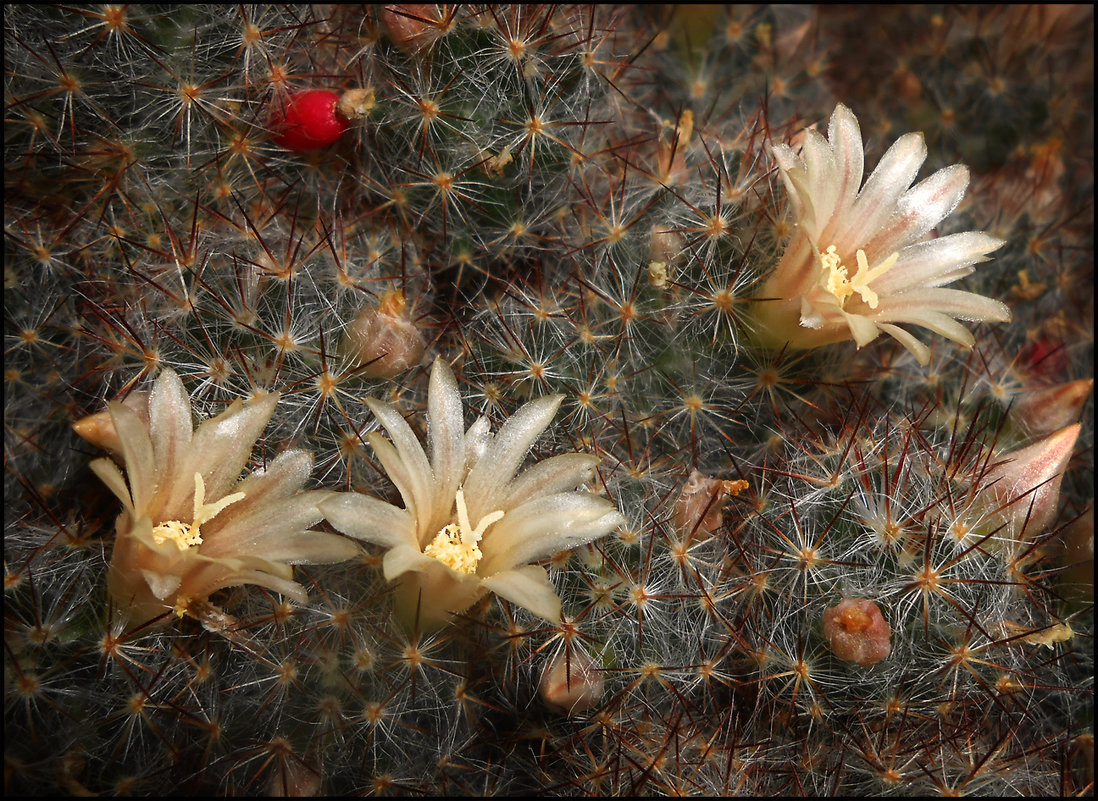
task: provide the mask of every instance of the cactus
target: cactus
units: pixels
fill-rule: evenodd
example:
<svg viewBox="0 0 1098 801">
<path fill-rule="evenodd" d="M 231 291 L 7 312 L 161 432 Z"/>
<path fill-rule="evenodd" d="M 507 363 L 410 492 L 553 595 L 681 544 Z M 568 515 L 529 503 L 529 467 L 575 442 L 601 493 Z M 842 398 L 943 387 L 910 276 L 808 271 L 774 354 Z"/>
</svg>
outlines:
<svg viewBox="0 0 1098 801">
<path fill-rule="evenodd" d="M 350 6 L 5 6 L 5 790 L 15 793 L 224 794 L 1084 794 L 1093 792 L 1093 450 L 1092 370 L 1093 10 L 1088 7 Z M 404 583 L 386 582 L 388 536 L 362 514 L 402 515 L 409 481 L 442 482 L 469 522 L 444 526 L 451 549 L 489 543 L 521 496 L 482 510 L 433 464 L 442 429 L 465 432 L 466 469 L 486 450 L 490 431 L 528 433 L 526 493 L 541 479 L 606 522 L 576 536 L 563 505 L 546 515 L 566 552 L 529 549 L 543 604 L 493 588 L 419 618 Z M 258 530 L 238 550 L 271 566 L 260 583 L 240 568 L 196 599 L 160 592 L 172 570 L 108 581 L 112 561 L 160 474 L 131 444 L 136 429 L 163 455 L 155 410 L 171 383 L 174 420 L 225 421 L 264 398 L 265 427 L 188 461 L 251 449 L 239 476 L 219 462 L 180 471 L 178 513 L 149 523 L 189 558 L 246 513 Z M 271 528 L 254 488 L 305 483 L 292 500 L 316 552 L 255 550 Z M 918 340 L 876 310 L 912 288 L 884 275 L 951 245 L 954 261 L 930 276 L 920 302 Z M 887 193 L 847 160 L 854 129 L 867 176 L 879 162 L 909 170 Z M 407 471 L 399 440 L 426 444 L 431 464 Z M 429 392 L 433 364 L 445 363 L 459 394 Z M 821 240 L 829 202 L 853 235 Z M 912 198 L 925 201 L 920 228 L 905 217 Z M 323 99 L 323 120 L 298 106 L 304 97 Z M 815 177 L 858 176 L 843 191 Z M 142 586 L 140 611 L 119 588 Z"/>
</svg>

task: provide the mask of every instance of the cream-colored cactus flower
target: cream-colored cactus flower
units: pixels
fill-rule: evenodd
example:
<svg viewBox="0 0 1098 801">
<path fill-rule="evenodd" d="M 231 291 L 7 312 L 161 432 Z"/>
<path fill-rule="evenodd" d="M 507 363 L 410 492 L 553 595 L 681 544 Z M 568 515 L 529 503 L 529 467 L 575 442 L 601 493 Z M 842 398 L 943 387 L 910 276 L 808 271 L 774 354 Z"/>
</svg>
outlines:
<svg viewBox="0 0 1098 801">
<path fill-rule="evenodd" d="M 357 543 L 334 534 L 308 530 L 323 518 L 316 504 L 333 493 L 319 490 L 300 492 L 312 468 L 312 455 L 302 450 L 287 450 L 243 479 L 239 478 L 280 397 L 277 392 L 233 403 L 224 411 L 193 429 L 191 400 L 174 371 L 164 368 L 149 392 L 132 393 L 126 402 L 110 402 L 108 410 L 80 420 L 73 426 L 80 435 L 119 454 L 126 474 L 109 458 L 96 459 L 90 467 L 122 502 L 108 578 L 108 589 L 123 622 L 137 626 L 173 610 L 180 616 L 221 588 L 255 583 L 301 602 L 307 601 L 306 590 L 292 579 L 292 564 L 335 563 L 360 553 Z"/>
<path fill-rule="evenodd" d="M 847 107 L 839 103 L 831 117 L 827 139 L 813 129 L 805 130 L 800 155 L 787 145 L 774 145 L 773 151 L 796 218 L 796 227 L 780 263 L 757 292 L 757 338 L 766 346 L 805 349 L 851 339 L 861 348 L 884 331 L 904 345 L 923 364 L 929 363 L 930 349 L 900 325 L 923 326 L 968 348 L 975 342 L 972 333 L 957 320 L 1009 322 L 1010 310 L 1000 301 L 944 286 L 969 274 L 1004 242 L 986 233 L 972 231 L 933 238 L 931 231 L 958 206 L 969 184 L 968 168 L 959 164 L 943 168 L 914 186 L 910 186 L 928 154 L 921 132 L 902 135 L 888 150 L 863 186 L 864 146 L 857 119 Z"/>
<path fill-rule="evenodd" d="M 492 435 L 487 417 L 480 417 L 465 431 L 462 403 L 455 378 L 447 362 L 437 358 L 431 372 L 428 394 L 427 424 L 430 458 L 401 414 L 391 404 L 371 399 L 366 402 L 392 441 L 375 431 L 367 437 L 379 461 L 399 491 L 405 508 L 357 493 L 341 493 L 321 503 L 321 510 L 337 531 L 386 548 L 382 563 L 384 578 L 397 581 L 394 607 L 400 622 L 410 630 L 433 631 L 491 591 L 553 623 L 560 621 L 561 601 L 545 570 L 532 562 L 605 536 L 625 521 L 609 499 L 575 489 L 593 476 L 599 458 L 588 454 L 566 453 L 538 462 L 515 477 L 530 447 L 552 420 L 563 398 L 559 394 L 525 403 Z"/>
</svg>

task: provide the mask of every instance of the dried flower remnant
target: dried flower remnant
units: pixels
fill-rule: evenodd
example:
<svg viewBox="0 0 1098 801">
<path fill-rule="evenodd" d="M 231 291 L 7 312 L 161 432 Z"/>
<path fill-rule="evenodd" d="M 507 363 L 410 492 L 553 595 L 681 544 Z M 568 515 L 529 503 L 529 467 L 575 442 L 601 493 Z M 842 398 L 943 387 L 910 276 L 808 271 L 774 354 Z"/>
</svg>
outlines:
<svg viewBox="0 0 1098 801">
<path fill-rule="evenodd" d="M 559 652 L 550 660 L 544 671 L 539 688 L 542 699 L 552 710 L 568 715 L 575 715 L 585 712 L 599 703 L 606 684 L 596 661 L 579 647 Z"/>
<path fill-rule="evenodd" d="M 127 624 L 139 625 L 173 610 L 180 616 L 221 588 L 254 583 L 303 602 L 308 599 L 303 587 L 292 580 L 292 563 L 338 563 L 359 553 L 355 543 L 336 535 L 308 530 L 323 518 L 316 504 L 331 493 L 324 491 L 300 491 L 312 468 L 312 455 L 302 450 L 288 450 L 242 480 L 238 479 L 280 396 L 276 393 L 234 402 L 225 411 L 193 428 L 190 399 L 176 373 L 165 368 L 148 393 L 135 393 L 134 400 L 108 404 L 109 426 L 99 413 L 74 424 L 76 432 L 120 452 L 125 474 L 108 458 L 94 460 L 90 466 L 124 505 L 116 524 L 116 539 L 108 575 L 108 590 Z"/>
<path fill-rule="evenodd" d="M 363 365 L 363 374 L 373 377 L 392 378 L 418 363 L 424 352 L 425 346 L 422 335 L 406 313 L 406 301 L 403 294 L 396 290 L 383 295 L 378 306 L 364 308 L 346 330 L 343 343 L 343 351 L 354 365 Z"/>
<path fill-rule="evenodd" d="M 784 143 L 772 148 L 796 217 L 797 227 L 777 267 L 758 291 L 757 337 L 765 346 L 807 349 L 851 339 L 861 348 L 884 331 L 894 337 L 924 365 L 929 363 L 930 349 L 899 324 L 922 326 L 968 348 L 974 343 L 973 334 L 957 320 L 1008 322 L 1011 312 L 1002 302 L 965 291 L 944 287 L 970 273 L 1004 242 L 983 232 L 965 232 L 934 238 L 930 232 L 958 206 L 968 186 L 969 172 L 962 164 L 943 168 L 914 186 L 910 186 L 927 155 L 922 133 L 905 134 L 892 145 L 862 186 L 864 153 L 858 120 L 847 107 L 839 103 L 831 118 L 827 139 L 814 130 L 805 130 L 800 156 Z"/>
<path fill-rule="evenodd" d="M 336 106 L 337 112 L 350 121 L 354 121 L 366 118 L 376 103 L 375 89 L 369 86 L 352 89 L 343 92 Z"/>
<path fill-rule="evenodd" d="M 464 429 L 462 402 L 453 373 L 444 360 L 437 359 L 432 367 L 428 395 L 428 435 L 430 458 L 408 424 L 392 405 L 372 399 L 366 401 L 392 441 L 375 431 L 367 437 L 377 457 L 403 497 L 404 509 L 359 493 L 340 493 L 321 503 L 321 510 L 337 531 L 386 548 L 381 567 L 386 580 L 397 581 L 395 600 L 397 617 L 408 629 L 431 630 L 448 623 L 451 614 L 465 611 L 490 591 L 553 623 L 560 620 L 561 602 L 544 568 L 529 563 L 605 536 L 625 521 L 608 499 L 574 489 L 593 475 L 598 457 L 572 452 L 545 459 L 514 476 L 531 445 L 552 420 L 562 396 L 545 397 L 523 405 L 493 436 L 485 416 Z"/>
<path fill-rule="evenodd" d="M 693 469 L 682 491 L 675 503 L 672 514 L 672 522 L 682 534 L 699 538 L 707 537 L 719 528 L 723 520 L 722 511 L 725 500 L 729 497 L 737 495 L 749 485 L 743 480 L 722 480 L 707 476 Z"/>
<path fill-rule="evenodd" d="M 875 664 L 886 658 L 890 652 L 890 629 L 877 604 L 869 599 L 844 599 L 835 606 L 826 609 L 823 616 L 824 634 L 833 653 L 840 659 L 853 662 L 864 667 Z"/>
</svg>

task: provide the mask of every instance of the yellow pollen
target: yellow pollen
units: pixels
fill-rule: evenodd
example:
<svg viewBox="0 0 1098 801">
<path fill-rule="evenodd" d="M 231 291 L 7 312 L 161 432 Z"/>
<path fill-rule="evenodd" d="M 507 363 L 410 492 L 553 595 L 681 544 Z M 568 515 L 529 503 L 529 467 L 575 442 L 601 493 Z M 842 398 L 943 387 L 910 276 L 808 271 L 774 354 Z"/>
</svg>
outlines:
<svg viewBox="0 0 1098 801">
<path fill-rule="evenodd" d="M 501 509 L 484 516 L 475 528 L 471 525 L 464 497 L 463 490 L 459 488 L 456 494 L 456 501 L 458 521 L 445 526 L 424 549 L 424 554 L 433 557 L 457 572 L 469 575 L 474 574 L 482 554 L 478 544 L 488 526 L 503 518 L 505 514 Z"/>
<path fill-rule="evenodd" d="M 226 507 L 244 498 L 246 493 L 238 492 L 226 496 L 216 503 L 204 504 L 205 486 L 200 474 L 195 472 L 195 488 L 193 521 L 190 525 L 177 520 L 167 521 L 153 528 L 152 535 L 156 544 L 161 545 L 169 541 L 173 542 L 180 551 L 186 551 L 189 547 L 201 545 L 203 541 L 200 532 L 200 526 L 211 520 Z"/>
<path fill-rule="evenodd" d="M 853 279 L 850 279 L 848 270 L 837 253 L 836 245 L 832 245 L 819 255 L 822 269 L 821 283 L 824 288 L 837 299 L 841 309 L 849 296 L 856 292 L 871 309 L 876 309 L 879 304 L 879 297 L 869 284 L 889 271 L 895 264 L 899 257 L 898 251 L 892 254 L 876 267 L 871 269 L 864 250 L 860 249 L 856 252 L 858 269 Z"/>
</svg>

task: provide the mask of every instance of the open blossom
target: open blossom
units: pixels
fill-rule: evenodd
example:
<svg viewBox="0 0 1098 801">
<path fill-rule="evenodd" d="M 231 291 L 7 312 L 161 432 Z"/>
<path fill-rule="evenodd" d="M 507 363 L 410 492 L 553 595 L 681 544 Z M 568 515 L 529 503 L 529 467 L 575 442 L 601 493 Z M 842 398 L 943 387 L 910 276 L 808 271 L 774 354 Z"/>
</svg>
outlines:
<svg viewBox="0 0 1098 801">
<path fill-rule="evenodd" d="M 839 103 L 831 118 L 827 139 L 814 130 L 806 130 L 799 156 L 788 145 L 775 145 L 773 151 L 798 224 L 778 266 L 759 291 L 758 316 L 760 342 L 773 347 L 811 348 L 851 339 L 861 348 L 884 331 L 904 345 L 923 365 L 929 362 L 930 350 L 902 325 L 921 326 L 970 348 L 974 335 L 957 320 L 1007 322 L 1011 312 L 1002 302 L 945 286 L 969 274 L 1004 242 L 983 232 L 965 232 L 934 238 L 930 232 L 957 207 L 968 187 L 968 168 L 958 164 L 940 170 L 914 186 L 910 186 L 927 155 L 922 133 L 904 134 L 890 148 L 862 186 L 864 154 L 859 124 L 850 109 Z"/>
<path fill-rule="evenodd" d="M 537 463 L 515 476 L 529 448 L 551 421 L 562 399 L 559 395 L 538 399 L 519 408 L 493 436 L 486 417 L 481 417 L 465 431 L 461 399 L 453 373 L 441 358 L 433 364 L 428 393 L 428 433 L 430 459 L 408 424 L 392 405 L 372 399 L 366 401 L 392 441 L 375 432 L 367 436 L 380 462 L 400 493 L 405 508 L 354 492 L 336 495 L 321 504 L 321 510 L 337 531 L 387 548 L 381 565 L 386 580 L 396 580 L 395 599 L 397 616 L 408 629 L 433 630 L 447 622 L 451 613 L 462 613 L 490 591 L 554 623 L 560 619 L 561 602 L 545 570 L 532 562 L 602 537 L 625 522 L 608 498 L 574 490 L 593 475 L 598 459 L 594 455 L 565 453 Z"/>
<path fill-rule="evenodd" d="M 82 436 L 119 454 L 126 474 L 109 458 L 96 459 L 90 467 L 122 502 L 108 578 L 108 590 L 126 622 L 139 625 L 172 610 L 184 615 L 191 603 L 203 601 L 220 588 L 254 583 L 303 602 L 308 599 L 303 587 L 292 580 L 292 563 L 338 563 L 359 553 L 358 545 L 337 535 L 307 530 L 322 519 L 316 503 L 333 493 L 325 491 L 299 492 L 312 468 L 312 454 L 292 449 L 279 455 L 265 468 L 239 478 L 280 397 L 277 393 L 231 404 L 225 411 L 193 428 L 190 399 L 176 373 L 164 368 L 149 393 L 135 393 L 125 402 L 111 402 L 107 411 L 80 420 L 73 426 Z"/>
</svg>

